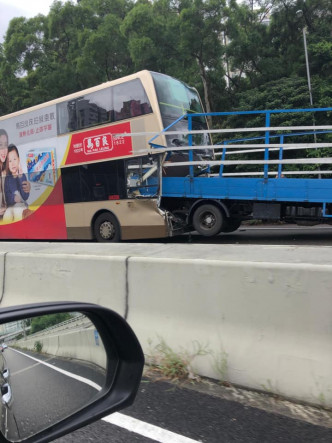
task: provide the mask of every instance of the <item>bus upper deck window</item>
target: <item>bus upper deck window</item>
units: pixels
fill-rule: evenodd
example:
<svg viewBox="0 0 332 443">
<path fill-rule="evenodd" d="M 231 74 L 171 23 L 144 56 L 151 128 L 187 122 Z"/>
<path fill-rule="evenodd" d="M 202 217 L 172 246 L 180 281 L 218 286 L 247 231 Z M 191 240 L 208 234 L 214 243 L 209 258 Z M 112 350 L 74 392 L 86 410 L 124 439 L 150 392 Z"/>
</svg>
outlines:
<svg viewBox="0 0 332 443">
<path fill-rule="evenodd" d="M 114 120 L 117 121 L 139 116 L 152 112 L 151 106 L 145 91 L 140 80 L 137 79 L 117 85 L 112 88 L 113 96 Z"/>
<path fill-rule="evenodd" d="M 111 87 L 107 87 L 95 92 L 78 97 L 69 101 L 64 102 L 57 104 L 58 122 L 58 133 L 63 134 L 111 122 L 119 121 L 151 113 L 152 109 L 146 93 L 140 80 L 136 79 Z"/>
<path fill-rule="evenodd" d="M 77 102 L 77 108 L 78 128 L 81 129 L 106 123 L 112 121 L 112 111 L 111 88 L 106 88 L 91 94 L 88 94 L 81 98 Z"/>
<path fill-rule="evenodd" d="M 111 99 L 111 88 L 106 88 L 93 93 L 78 97 L 67 102 L 63 102 L 57 105 L 58 121 L 58 133 L 63 134 L 86 128 L 95 126 L 113 121 L 113 113 Z"/>
</svg>

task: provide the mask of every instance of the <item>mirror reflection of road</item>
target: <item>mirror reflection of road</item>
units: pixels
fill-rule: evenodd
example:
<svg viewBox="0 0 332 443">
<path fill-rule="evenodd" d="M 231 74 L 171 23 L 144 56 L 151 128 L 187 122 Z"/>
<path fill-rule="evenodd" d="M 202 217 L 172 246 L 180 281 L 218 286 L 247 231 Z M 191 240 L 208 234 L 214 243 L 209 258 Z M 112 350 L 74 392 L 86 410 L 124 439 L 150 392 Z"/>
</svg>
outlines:
<svg viewBox="0 0 332 443">
<path fill-rule="evenodd" d="M 10 380 L 13 398 L 12 412 L 15 416 L 21 439 L 31 435 L 55 423 L 89 403 L 98 394 L 98 390 L 104 383 L 104 376 L 93 368 L 74 362 L 58 359 L 44 357 L 39 354 L 17 351 L 8 347 L 5 352 L 8 367 L 11 375 Z"/>
</svg>

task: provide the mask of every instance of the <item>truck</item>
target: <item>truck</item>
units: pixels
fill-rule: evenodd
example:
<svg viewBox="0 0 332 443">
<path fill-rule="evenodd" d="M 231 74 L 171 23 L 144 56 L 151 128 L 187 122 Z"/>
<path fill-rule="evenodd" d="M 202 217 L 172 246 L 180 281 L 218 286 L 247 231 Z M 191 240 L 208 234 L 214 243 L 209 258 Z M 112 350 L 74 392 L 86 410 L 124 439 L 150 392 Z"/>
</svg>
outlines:
<svg viewBox="0 0 332 443">
<path fill-rule="evenodd" d="M 187 132 L 172 131 L 172 124 L 163 131 L 179 140 L 178 147 L 161 146 L 158 142 L 159 133 L 150 140 L 151 150 L 159 150 L 164 153 L 163 170 L 160 197 L 160 207 L 172 214 L 173 226 L 173 233 L 180 229 L 187 231 L 195 230 L 201 235 L 209 237 L 237 230 L 243 221 L 249 220 L 278 221 L 308 226 L 324 223 L 332 225 L 332 150 L 332 125 L 328 124 L 332 114 L 332 108 L 310 108 L 274 110 L 227 112 L 203 114 L 187 114 L 180 118 L 188 124 Z M 202 131 L 192 130 L 193 119 L 203 116 L 209 118 L 218 118 L 241 121 L 242 127 L 222 127 Z M 207 134 L 216 141 L 204 146 L 195 145 L 195 135 Z M 205 151 L 213 152 L 212 158 L 195 158 L 195 152 Z M 254 121 L 254 126 L 250 126 L 250 119 Z"/>
</svg>

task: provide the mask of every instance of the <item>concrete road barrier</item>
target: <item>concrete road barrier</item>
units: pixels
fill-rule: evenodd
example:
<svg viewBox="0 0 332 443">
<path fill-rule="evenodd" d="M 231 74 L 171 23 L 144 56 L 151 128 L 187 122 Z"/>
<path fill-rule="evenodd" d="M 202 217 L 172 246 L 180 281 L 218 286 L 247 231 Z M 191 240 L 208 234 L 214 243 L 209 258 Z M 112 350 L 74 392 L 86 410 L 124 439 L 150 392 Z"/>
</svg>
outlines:
<svg viewBox="0 0 332 443">
<path fill-rule="evenodd" d="M 93 327 L 92 329 L 79 330 L 67 332 L 65 331 L 55 332 L 50 331 L 48 335 L 29 338 L 29 336 L 25 339 L 21 339 L 14 344 L 16 348 L 24 350 L 35 350 L 35 346 L 36 342 L 40 342 L 42 346 L 42 352 L 52 356 L 78 360 L 85 362 L 91 363 L 105 369 L 107 361 L 106 356 L 106 352 L 100 339 L 96 344 L 95 335 L 95 331 Z"/>
<path fill-rule="evenodd" d="M 2 286 L 3 292 L 1 305 L 5 306 L 18 305 L 28 303 L 40 303 L 48 301 L 69 301 L 92 302 L 106 306 L 110 306 L 121 315 L 125 315 L 126 307 L 126 301 L 124 296 L 126 289 L 126 257 L 101 257 L 93 255 L 26 253 L 9 253 L 1 257 L 3 265 L 3 282 Z"/>
<path fill-rule="evenodd" d="M 205 354 L 194 358 L 191 363 L 196 373 L 218 379 L 224 379 L 243 386 L 267 391 L 316 404 L 322 403 L 332 407 L 332 292 L 332 266 L 297 265 L 269 263 L 226 262 L 199 260 L 175 260 L 136 258 L 129 261 L 130 284 L 129 289 L 129 322 L 138 334 L 146 350 L 150 349 L 162 339 L 174 350 L 188 360 L 200 350 Z"/>
<path fill-rule="evenodd" d="M 209 245 L 187 245 L 176 250 L 158 245 L 147 245 L 140 255 L 137 244 L 133 246 L 136 255 L 130 255 L 130 244 L 114 247 L 108 245 L 108 254 L 96 244 L 99 254 L 92 253 L 94 245 L 87 245 L 87 251 L 74 254 L 35 253 L 10 252 L 0 258 L 3 264 L 3 290 L 1 306 L 26 303 L 61 300 L 95 302 L 115 310 L 126 317 L 138 336 L 146 353 L 155 357 L 161 352 L 159 344 L 165 343 L 187 361 L 198 374 L 269 392 L 314 404 L 332 407 L 332 248 L 252 247 L 237 247 L 217 245 L 220 252 L 208 251 Z"/>
</svg>

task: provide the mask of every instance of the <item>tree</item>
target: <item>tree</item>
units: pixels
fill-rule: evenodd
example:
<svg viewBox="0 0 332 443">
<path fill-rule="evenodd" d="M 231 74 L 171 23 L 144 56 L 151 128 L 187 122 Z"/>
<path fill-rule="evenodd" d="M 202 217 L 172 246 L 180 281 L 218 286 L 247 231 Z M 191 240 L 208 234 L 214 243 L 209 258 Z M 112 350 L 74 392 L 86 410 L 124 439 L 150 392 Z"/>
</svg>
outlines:
<svg viewBox="0 0 332 443">
<path fill-rule="evenodd" d="M 45 23 L 45 17 L 41 15 L 28 20 L 23 17 L 15 18 L 11 21 L 7 31 L 2 49 L 2 56 L 0 59 L 0 71 L 1 93 L 4 100 L 7 100 L 6 108 L 6 112 L 12 112 L 31 105 L 35 103 L 34 93 L 36 84 L 36 72 L 43 59 L 43 35 Z"/>
<path fill-rule="evenodd" d="M 229 41 L 226 51 L 226 55 L 230 64 L 230 70 L 233 74 L 230 78 L 232 88 L 239 90 L 242 88 L 255 87 L 264 82 L 279 78 L 284 75 L 284 68 L 278 59 L 278 53 L 275 49 L 273 43 L 273 36 L 268 25 L 263 21 L 266 17 L 266 9 L 262 8 L 253 10 L 244 4 L 233 3 L 229 9 L 229 17 L 226 28 L 226 35 Z"/>
<path fill-rule="evenodd" d="M 219 75 L 223 76 L 224 72 L 222 59 L 223 55 L 223 45 L 221 39 L 222 32 L 224 28 L 223 23 L 225 16 L 225 0 L 184 0 L 181 6 L 181 10 L 179 15 L 180 43 L 180 47 L 183 53 L 195 60 L 203 87 L 205 107 L 207 112 L 211 112 L 213 96 L 211 82 L 214 72 L 218 71 Z"/>
<path fill-rule="evenodd" d="M 142 0 L 137 3 L 127 15 L 121 27 L 121 31 L 128 41 L 128 50 L 133 63 L 134 70 L 148 69 L 160 72 L 167 72 L 170 59 L 176 64 L 177 60 L 173 58 L 176 49 L 174 44 L 174 40 L 168 30 L 173 29 L 173 18 L 176 22 L 176 17 L 171 16 L 169 10 L 165 12 L 165 5 L 161 2 L 151 3 L 147 0 Z"/>
<path fill-rule="evenodd" d="M 71 315 L 68 313 L 59 313 L 55 314 L 51 314 L 38 317 L 34 317 L 31 321 L 31 325 L 30 334 L 33 334 L 40 331 L 55 325 L 63 322 L 71 318 Z"/>
<path fill-rule="evenodd" d="M 77 59 L 77 66 L 78 76 L 83 87 L 94 85 L 99 83 L 126 75 L 130 72 L 131 61 L 127 49 L 127 40 L 120 34 L 121 19 L 113 14 L 107 14 L 94 32 L 91 30 L 87 31 L 82 39 L 83 41 L 81 54 Z"/>
<path fill-rule="evenodd" d="M 331 30 L 332 5 L 329 0 L 246 0 L 240 3 L 234 0 L 132 0 L 82 0 L 78 2 L 54 2 L 47 17 L 40 15 L 30 19 L 19 17 L 12 20 L 0 50 L 0 114 L 8 113 L 144 69 L 165 73 L 180 79 L 197 88 L 203 98 L 206 110 L 255 109 L 259 107 L 289 107 L 295 104 L 305 106 L 309 104 L 309 97 L 305 90 L 307 76 L 303 44 L 302 29 L 306 26 L 310 68 L 315 106 L 329 106 L 332 98 L 332 53 Z"/>
</svg>

